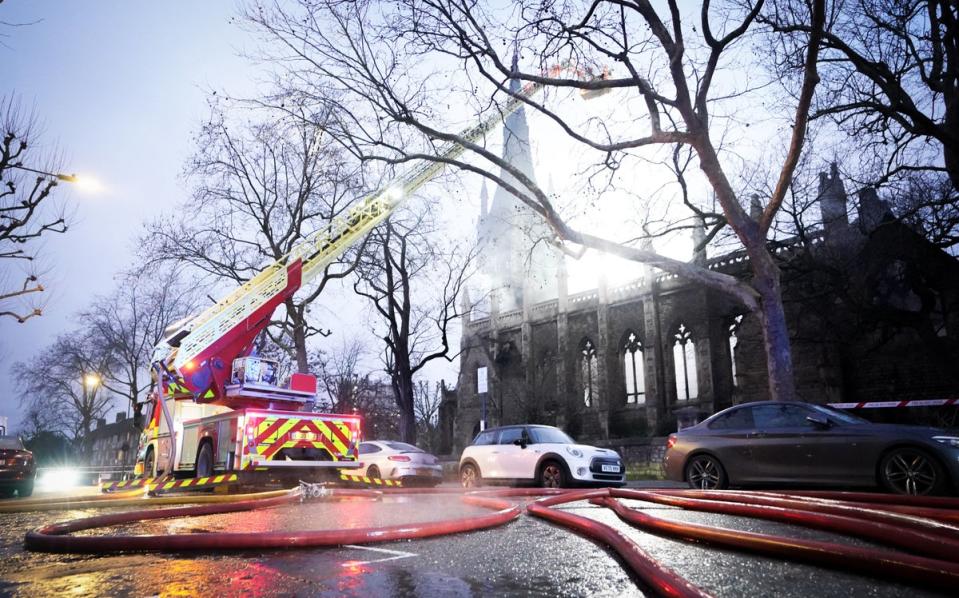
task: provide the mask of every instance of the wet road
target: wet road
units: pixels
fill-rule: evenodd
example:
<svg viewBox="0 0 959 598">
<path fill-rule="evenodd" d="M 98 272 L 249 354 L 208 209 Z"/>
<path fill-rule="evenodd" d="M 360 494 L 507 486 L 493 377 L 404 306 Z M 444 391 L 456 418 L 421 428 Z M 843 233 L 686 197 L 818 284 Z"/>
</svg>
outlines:
<svg viewBox="0 0 959 598">
<path fill-rule="evenodd" d="M 644 588 L 625 570 L 614 554 L 559 527 L 526 515 L 501 528 L 431 539 L 334 548 L 199 555 L 137 554 L 102 556 L 41 554 L 24 551 L 22 544 L 25 532 L 44 524 L 125 509 L 97 509 L 0 515 L 0 594 L 17 596 L 86 595 L 135 596 L 153 595 L 454 596 L 644 596 Z M 564 507 L 622 529 L 652 555 L 716 596 L 839 597 L 935 596 L 927 592 L 836 571 L 746 555 L 658 537 L 631 528 L 608 511 L 582 502 Z M 245 531 L 327 529 L 450 519 L 489 511 L 462 504 L 456 496 L 389 497 L 380 502 L 304 503 L 249 512 L 157 521 L 83 533 L 192 533 L 210 531 Z M 655 515 L 745 530 L 860 543 L 833 535 L 786 525 L 705 513 L 697 513 L 628 500 L 627 505 L 647 509 Z"/>
</svg>

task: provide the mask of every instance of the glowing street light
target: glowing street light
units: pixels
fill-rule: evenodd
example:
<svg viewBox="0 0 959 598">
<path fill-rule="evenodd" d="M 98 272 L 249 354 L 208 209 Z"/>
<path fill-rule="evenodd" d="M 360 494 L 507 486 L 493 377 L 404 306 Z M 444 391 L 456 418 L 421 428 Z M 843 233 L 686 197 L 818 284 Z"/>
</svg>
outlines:
<svg viewBox="0 0 959 598">
<path fill-rule="evenodd" d="M 87 176 L 79 176 L 76 174 L 66 174 L 49 172 L 28 167 L 17 164 L 10 164 L 7 167 L 26 171 L 57 179 L 57 180 L 74 184 L 78 186 L 81 190 L 89 192 L 97 192 L 102 189 L 102 185 L 94 178 Z"/>
<path fill-rule="evenodd" d="M 99 375 L 95 373 L 89 373 L 84 376 L 83 381 L 84 385 L 88 391 L 92 391 L 101 384 L 101 379 Z"/>
</svg>

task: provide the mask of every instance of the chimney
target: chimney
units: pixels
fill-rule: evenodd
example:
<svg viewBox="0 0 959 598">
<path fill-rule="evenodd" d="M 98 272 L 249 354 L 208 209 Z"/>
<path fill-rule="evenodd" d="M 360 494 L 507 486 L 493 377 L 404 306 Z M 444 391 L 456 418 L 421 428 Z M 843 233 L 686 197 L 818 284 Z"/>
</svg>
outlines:
<svg viewBox="0 0 959 598">
<path fill-rule="evenodd" d="M 827 242 L 835 240 L 843 235 L 848 228 L 847 197 L 844 185 L 840 178 L 837 164 L 833 162 L 830 169 L 830 174 L 819 173 L 819 202 L 823 228 Z"/>
<path fill-rule="evenodd" d="M 867 187 L 860 190 L 858 194 L 859 200 L 859 228 L 864 234 L 868 234 L 876 230 L 883 220 L 890 212 L 887 202 L 879 199 L 876 189 L 872 187 Z"/>
<path fill-rule="evenodd" d="M 97 421 L 97 429 L 101 428 L 106 426 L 106 418 L 98 418 Z"/>
<path fill-rule="evenodd" d="M 118 423 L 124 421 L 126 418 L 126 413 L 124 412 L 116 412 L 115 422 Z"/>
</svg>

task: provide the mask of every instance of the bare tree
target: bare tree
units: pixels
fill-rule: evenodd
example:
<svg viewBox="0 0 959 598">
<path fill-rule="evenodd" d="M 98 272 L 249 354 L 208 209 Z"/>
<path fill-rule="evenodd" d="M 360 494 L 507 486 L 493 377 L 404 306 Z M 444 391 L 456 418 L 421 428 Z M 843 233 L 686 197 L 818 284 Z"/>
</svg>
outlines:
<svg viewBox="0 0 959 598">
<path fill-rule="evenodd" d="M 259 273 L 263 267 L 288 253 L 302 237 L 324 227 L 343 214 L 358 193 L 358 175 L 339 150 L 324 141 L 320 130 L 309 123 L 304 114 L 295 119 L 271 112 L 258 122 L 235 124 L 221 110 L 215 109 L 210 121 L 202 127 L 196 139 L 198 148 L 186 170 L 194 184 L 193 199 L 180 205 L 176 214 L 148 225 L 143 252 L 148 259 L 186 262 L 218 283 L 242 283 Z M 281 319 L 273 321 L 267 331 L 273 342 L 289 353 L 302 373 L 308 371 L 307 339 L 325 332 L 308 318 L 309 309 L 330 281 L 348 275 L 354 266 L 347 260 L 332 263 L 317 281 L 286 301 Z"/>
<path fill-rule="evenodd" d="M 722 69 L 739 61 L 751 65 L 762 57 L 747 47 L 748 35 L 761 27 L 757 18 L 767 7 L 763 0 L 746 5 L 703 3 L 697 15 L 686 15 L 675 0 L 659 10 L 646 0 L 631 2 L 524 2 L 507 15 L 466 0 L 431 0 L 378 3 L 302 2 L 295 8 L 255 5 L 246 16 L 277 43 L 274 58 L 289 75 L 291 91 L 335 110 L 330 133 L 361 160 L 393 163 L 415 160 L 440 160 L 462 170 L 481 174 L 515 195 L 546 221 L 557 238 L 575 250 L 588 248 L 649 264 L 732 296 L 758 315 L 765 343 L 770 398 L 784 400 L 796 398 L 791 350 L 782 298 L 779 268 L 766 240 L 781 207 L 803 147 L 811 102 L 818 79 L 817 65 L 825 18 L 825 0 L 795 6 L 811 27 L 802 40 L 802 69 L 795 97 L 786 113 L 784 137 L 777 150 L 782 153 L 772 194 L 761 213 L 752 217 L 740 200 L 731 175 L 738 158 L 721 144 L 733 125 L 745 124 L 735 114 L 748 106 L 754 114 L 768 90 L 717 83 Z M 482 142 L 468 140 L 444 117 L 459 102 L 484 115 L 502 109 L 508 99 L 520 99 L 593 156 L 598 170 L 614 178 L 629 157 L 658 149 L 688 151 L 712 193 L 723 220 L 718 225 L 729 225 L 748 255 L 751 280 L 742 280 L 696 264 L 668 258 L 644 247 L 641 236 L 618 240 L 592 234 L 572 225 L 540 186 Z M 642 106 L 624 119 L 579 119 L 565 115 L 553 101 L 570 89 L 588 93 L 617 89 L 629 94 L 616 107 Z M 528 72 L 503 56 L 503 48 L 511 45 L 534 49 L 540 68 Z M 605 76 L 586 80 L 549 69 L 556 64 L 587 71 L 601 63 L 610 69 Z M 456 143 L 468 149 L 465 159 L 440 159 L 439 144 Z M 526 96 L 515 82 L 545 86 L 544 101 Z M 739 127 L 736 135 L 747 139 L 760 128 Z"/>
<path fill-rule="evenodd" d="M 44 269 L 39 265 L 37 253 L 39 242 L 50 235 L 67 232 L 67 216 L 62 205 L 55 202 L 55 191 L 60 179 L 54 174 L 60 166 L 56 156 L 42 156 L 35 151 L 38 124 L 33 114 L 23 111 L 15 97 L 1 97 L 0 102 L 0 123 L 2 127 L 0 145 L 0 263 L 4 263 L 0 277 L 0 316 L 12 317 L 21 323 L 42 314 L 42 302 L 38 299 L 44 288 L 41 278 Z"/>
<path fill-rule="evenodd" d="M 394 438 L 397 432 L 397 411 L 390 387 L 387 383 L 374 377 L 372 372 L 364 372 L 362 363 L 366 352 L 363 345 L 359 340 L 345 341 L 337 350 L 328 352 L 318 351 L 314 353 L 311 362 L 312 369 L 319 373 L 321 392 L 326 395 L 316 404 L 319 410 L 334 413 L 362 413 L 366 438 Z"/>
<path fill-rule="evenodd" d="M 105 415 L 112 402 L 112 395 L 100 382 L 104 373 L 111 369 L 112 355 L 96 350 L 95 338 L 88 332 L 83 330 L 63 334 L 30 361 L 16 364 L 16 379 L 27 407 L 32 410 L 57 414 L 58 431 L 66 432 L 73 440 L 81 440 L 91 432 L 93 422 Z"/>
<path fill-rule="evenodd" d="M 414 385 L 414 414 L 416 421 L 420 446 L 424 446 L 430 452 L 437 452 L 439 445 L 439 410 L 443 397 L 443 387 L 441 382 L 432 383 L 426 380 L 419 380 Z"/>
<path fill-rule="evenodd" d="M 823 89 L 813 107 L 811 118 L 829 119 L 848 135 L 861 153 L 886 161 L 880 174 L 884 179 L 904 172 L 923 170 L 947 175 L 955 189 L 959 191 L 959 5 L 950 0 L 849 0 L 833 4 L 822 40 L 820 67 Z M 803 10 L 796 10 L 792 2 L 777 2 L 774 9 L 759 16 L 760 20 L 770 25 L 779 36 L 779 68 L 787 73 L 803 69 L 796 55 L 812 30 Z"/>
<path fill-rule="evenodd" d="M 413 445 L 417 437 L 414 377 L 429 363 L 438 359 L 451 360 L 455 352 L 449 341 L 450 326 L 460 315 L 457 300 L 472 272 L 476 250 L 444 247 L 428 205 L 414 213 L 408 210 L 394 215 L 371 234 L 357 272 L 359 276 L 354 285 L 355 292 L 369 299 L 377 318 L 373 322 L 373 330 L 383 338 L 383 362 L 391 383 L 400 418 L 400 438 Z"/>
<path fill-rule="evenodd" d="M 116 288 L 111 295 L 97 298 L 80 316 L 91 333 L 95 352 L 109 357 L 110 367 L 100 373 L 102 385 L 117 396 L 125 399 L 132 408 L 135 421 L 139 421 L 141 407 L 139 399 L 151 386 L 150 364 L 153 349 L 164 333 L 167 326 L 188 316 L 198 305 L 193 293 L 177 282 L 179 275 L 175 270 L 152 269 L 148 271 L 131 272 L 120 277 Z"/>
</svg>

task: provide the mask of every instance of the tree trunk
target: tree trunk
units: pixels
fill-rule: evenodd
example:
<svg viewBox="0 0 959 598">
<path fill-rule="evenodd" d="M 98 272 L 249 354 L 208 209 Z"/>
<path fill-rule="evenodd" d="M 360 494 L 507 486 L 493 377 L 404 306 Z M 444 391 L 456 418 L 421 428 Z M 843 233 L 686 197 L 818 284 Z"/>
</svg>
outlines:
<svg viewBox="0 0 959 598">
<path fill-rule="evenodd" d="M 292 336 L 294 351 L 294 355 L 297 366 L 297 372 L 305 374 L 309 372 L 306 338 L 306 325 L 304 315 L 301 310 L 303 306 L 296 306 L 292 299 L 286 299 L 286 308 L 292 323 Z"/>
<path fill-rule="evenodd" d="M 763 336 L 769 382 L 770 400 L 787 401 L 796 400 L 794 374 L 791 353 L 790 337 L 782 301 L 780 273 L 771 256 L 754 265 L 754 286 L 760 294 L 760 307 L 758 313 Z"/>
<path fill-rule="evenodd" d="M 403 372 L 394 372 L 394 389 L 396 401 L 400 412 L 399 430 L 401 441 L 415 445 L 417 437 L 416 421 L 413 407 L 414 403 L 414 391 L 412 383 L 412 376 Z"/>
</svg>

